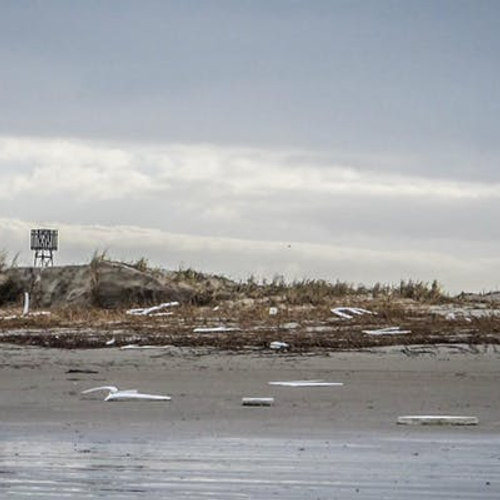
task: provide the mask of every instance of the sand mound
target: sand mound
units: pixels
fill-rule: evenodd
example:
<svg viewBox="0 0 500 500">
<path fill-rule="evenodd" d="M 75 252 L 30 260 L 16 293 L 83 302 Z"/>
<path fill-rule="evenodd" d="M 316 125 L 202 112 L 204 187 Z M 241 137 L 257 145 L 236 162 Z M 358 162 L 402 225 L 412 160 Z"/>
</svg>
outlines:
<svg viewBox="0 0 500 500">
<path fill-rule="evenodd" d="M 134 305 L 145 305 L 167 301 L 190 301 L 195 291 L 188 286 L 169 282 L 160 274 L 149 271 L 142 271 L 126 264 L 106 261 L 85 265 L 41 268 L 14 268 L 6 270 L 0 277 L 0 302 L 16 301 L 23 292 L 30 292 L 33 304 L 37 307 L 86 307 L 90 306 L 108 308 L 128 307 Z"/>
</svg>

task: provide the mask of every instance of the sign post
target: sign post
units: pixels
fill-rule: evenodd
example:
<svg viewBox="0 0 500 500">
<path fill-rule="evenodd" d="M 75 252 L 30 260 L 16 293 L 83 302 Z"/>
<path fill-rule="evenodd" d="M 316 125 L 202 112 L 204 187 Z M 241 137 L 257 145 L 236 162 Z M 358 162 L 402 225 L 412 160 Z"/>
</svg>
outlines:
<svg viewBox="0 0 500 500">
<path fill-rule="evenodd" d="M 31 229 L 31 250 L 34 251 L 34 265 L 36 268 L 38 263 L 42 267 L 53 266 L 53 252 L 58 250 L 58 231 L 50 229 Z"/>
</svg>

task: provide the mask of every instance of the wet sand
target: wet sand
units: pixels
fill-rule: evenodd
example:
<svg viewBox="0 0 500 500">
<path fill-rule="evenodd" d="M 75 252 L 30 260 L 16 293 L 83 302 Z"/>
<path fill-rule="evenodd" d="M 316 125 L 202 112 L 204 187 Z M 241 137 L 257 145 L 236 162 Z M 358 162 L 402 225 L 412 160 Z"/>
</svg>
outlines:
<svg viewBox="0 0 500 500">
<path fill-rule="evenodd" d="M 498 401 L 500 374 L 500 354 L 492 347 L 478 346 L 473 353 L 466 347 L 413 349 L 413 355 L 403 354 L 401 348 L 395 347 L 369 352 L 344 352 L 297 356 L 275 353 L 230 354 L 181 349 L 123 351 L 116 348 L 88 350 L 59 350 L 2 345 L 0 351 L 0 491 L 13 498 L 56 497 L 89 498 L 412 498 L 498 498 L 500 494 L 500 415 Z M 103 395 L 81 396 L 82 389 L 109 384 L 172 396 L 170 402 L 102 402 Z M 397 416 L 405 414 L 457 414 L 478 416 L 480 425 L 468 428 L 448 427 L 412 427 L 396 425 Z M 316 379 L 345 383 L 343 387 L 299 388 L 268 386 L 268 381 Z M 241 397 L 275 397 L 275 406 L 268 408 L 246 408 L 241 405 Z"/>
</svg>

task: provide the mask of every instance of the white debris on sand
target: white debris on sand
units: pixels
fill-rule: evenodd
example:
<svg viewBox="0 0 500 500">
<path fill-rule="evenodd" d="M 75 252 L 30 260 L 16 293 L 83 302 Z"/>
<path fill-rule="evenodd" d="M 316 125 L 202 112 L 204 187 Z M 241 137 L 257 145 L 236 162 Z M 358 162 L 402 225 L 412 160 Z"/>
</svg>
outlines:
<svg viewBox="0 0 500 500">
<path fill-rule="evenodd" d="M 339 307 L 335 308 L 332 308 L 331 311 L 334 314 L 343 319 L 352 319 L 357 316 L 368 314 L 376 314 L 371 311 L 362 308 L 352 307 Z"/>
<path fill-rule="evenodd" d="M 225 332 L 229 332 L 240 331 L 240 329 L 235 327 L 217 326 L 219 327 L 198 327 L 193 329 L 193 333 L 212 333 Z"/>
<path fill-rule="evenodd" d="M 176 301 L 172 302 L 164 303 L 158 305 L 147 308 L 142 308 L 130 309 L 125 312 L 129 315 L 142 316 L 162 316 L 174 314 L 172 313 L 159 312 L 164 309 L 178 306 L 181 304 Z"/>
<path fill-rule="evenodd" d="M 141 393 L 134 389 L 126 390 L 120 390 L 115 386 L 100 386 L 82 391 L 81 394 L 87 394 L 102 391 L 108 391 L 108 394 L 104 400 L 105 402 L 122 401 L 134 401 L 138 400 L 149 401 L 170 401 L 171 397 L 169 396 Z"/>
<path fill-rule="evenodd" d="M 289 344 L 285 342 L 278 341 L 274 341 L 270 343 L 269 347 L 274 350 L 281 350 L 289 348 Z"/>
<path fill-rule="evenodd" d="M 270 307 L 269 310 L 269 314 L 270 316 L 274 316 L 278 314 L 278 308 L 276 307 Z"/>
<path fill-rule="evenodd" d="M 289 322 L 279 325 L 281 329 L 291 330 L 296 329 L 300 327 L 300 324 L 297 322 Z"/>
<path fill-rule="evenodd" d="M 407 334 L 411 333 L 411 330 L 401 330 L 399 326 L 395 326 L 397 327 L 390 327 L 378 329 L 366 330 L 362 330 L 363 333 L 370 335 L 392 335 Z"/>
<path fill-rule="evenodd" d="M 295 387 L 328 387 L 343 386 L 344 384 L 340 382 L 329 382 L 319 379 L 321 380 L 305 380 L 283 381 L 275 381 L 267 383 L 274 386 Z"/>
<path fill-rule="evenodd" d="M 479 419 L 474 416 L 462 416 L 440 415 L 411 415 L 409 416 L 402 416 L 398 417 L 397 422 L 398 424 L 407 425 L 478 425 Z"/>
<path fill-rule="evenodd" d="M 451 305 L 430 305 L 426 310 L 427 313 L 436 314 L 443 316 L 449 321 L 462 321 L 471 322 L 475 319 L 488 318 L 496 318 L 500 317 L 500 308 L 493 307 L 493 305 L 477 304 L 458 306 L 453 304 Z"/>
</svg>

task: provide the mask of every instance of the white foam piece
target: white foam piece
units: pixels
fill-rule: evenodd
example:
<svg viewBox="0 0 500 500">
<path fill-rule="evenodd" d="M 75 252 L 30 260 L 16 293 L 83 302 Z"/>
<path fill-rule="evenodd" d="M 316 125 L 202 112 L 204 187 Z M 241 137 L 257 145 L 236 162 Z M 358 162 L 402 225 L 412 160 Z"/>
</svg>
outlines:
<svg viewBox="0 0 500 500">
<path fill-rule="evenodd" d="M 332 313 L 344 319 L 351 319 L 355 316 L 358 315 L 371 314 L 369 315 L 376 314 L 366 309 L 354 307 L 339 307 L 331 309 Z"/>
<path fill-rule="evenodd" d="M 168 396 L 143 393 L 139 393 L 136 389 L 120 390 L 115 386 L 101 386 L 85 390 L 80 394 L 87 394 L 102 391 L 108 391 L 108 394 L 104 400 L 105 402 L 120 401 L 134 401 L 138 400 L 149 401 L 170 401 L 172 397 Z"/>
<path fill-rule="evenodd" d="M 348 314 L 345 312 L 344 311 L 345 308 L 334 308 L 336 309 L 331 309 L 331 312 L 336 315 L 344 319 L 352 319 L 353 317 L 352 315 Z"/>
<path fill-rule="evenodd" d="M 278 341 L 275 341 L 271 342 L 269 347 L 272 349 L 276 350 L 287 349 L 289 346 L 289 344 L 285 342 Z"/>
<path fill-rule="evenodd" d="M 409 425 L 478 425 L 479 419 L 474 416 L 464 416 L 442 415 L 409 415 L 407 416 L 402 416 L 398 417 L 397 422 L 398 424 Z"/>
<path fill-rule="evenodd" d="M 104 401 L 108 402 L 123 401 L 135 401 L 139 400 L 146 401 L 170 401 L 172 397 L 162 395 L 150 394 L 128 391 L 119 391 L 115 393 L 111 393 L 106 397 Z"/>
<path fill-rule="evenodd" d="M 267 383 L 274 386 L 295 387 L 335 387 L 342 386 L 345 384 L 338 382 L 329 382 L 321 380 L 298 380 L 294 381 L 275 381 Z"/>
<path fill-rule="evenodd" d="M 261 398 L 253 397 L 243 397 L 242 400 L 242 405 L 245 406 L 256 406 L 260 407 L 265 406 L 272 406 L 274 403 L 274 398 L 270 397 Z"/>
<path fill-rule="evenodd" d="M 230 332 L 237 331 L 241 330 L 239 328 L 231 327 L 220 326 L 218 327 L 198 327 L 193 330 L 193 333 L 209 333 L 226 332 Z"/>
<path fill-rule="evenodd" d="M 370 314 L 370 315 L 375 313 L 366 309 L 354 307 L 355 308 L 349 308 L 349 310 L 353 313 L 357 315 Z"/>
<path fill-rule="evenodd" d="M 363 333 L 370 335 L 390 335 L 403 334 L 407 334 L 411 333 L 411 330 L 401 330 L 399 326 L 397 327 L 390 327 L 378 329 L 366 330 L 362 330 Z"/>
<path fill-rule="evenodd" d="M 133 315 L 150 315 L 151 313 L 155 313 L 162 310 L 166 308 L 175 307 L 180 305 L 180 303 L 176 301 L 172 302 L 164 303 L 158 305 L 147 308 L 142 308 L 130 309 L 126 311 L 126 314 Z"/>
</svg>

